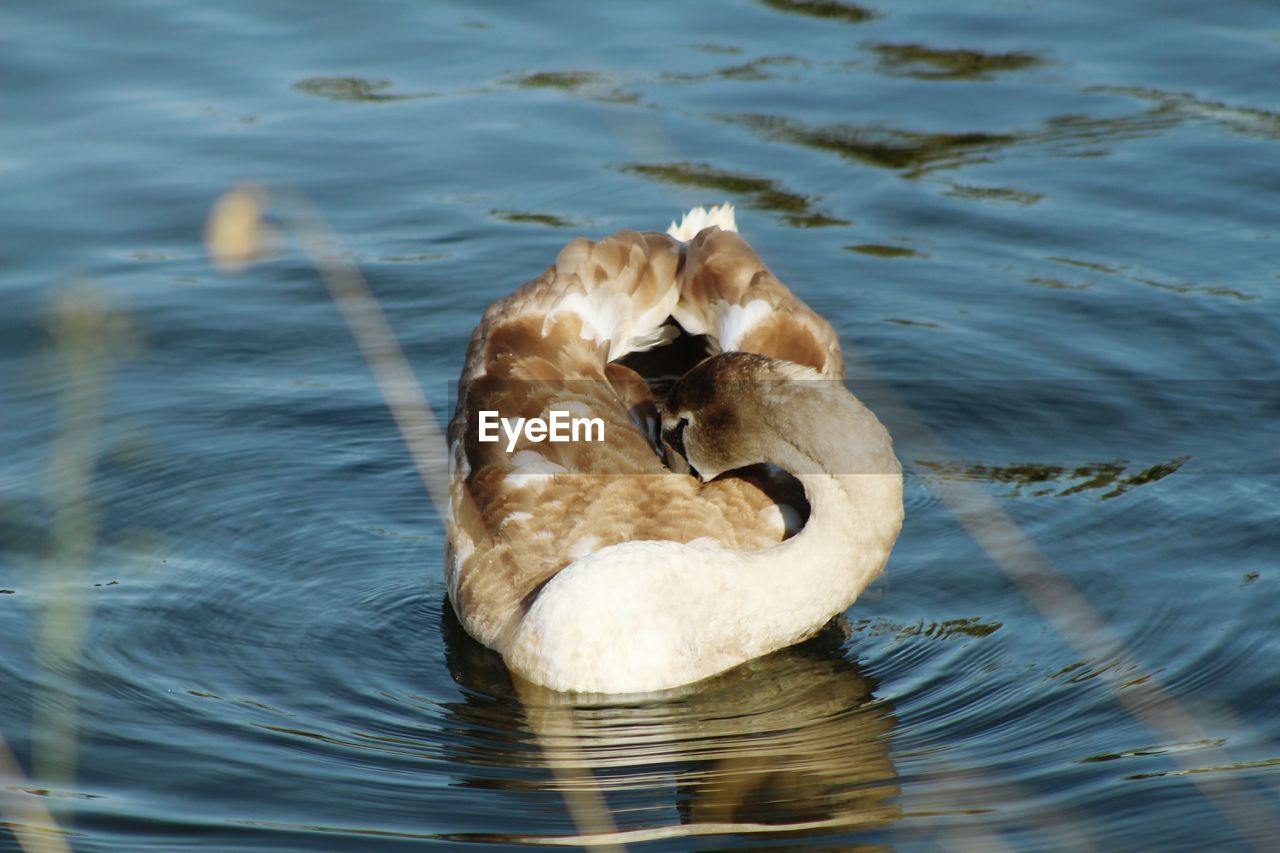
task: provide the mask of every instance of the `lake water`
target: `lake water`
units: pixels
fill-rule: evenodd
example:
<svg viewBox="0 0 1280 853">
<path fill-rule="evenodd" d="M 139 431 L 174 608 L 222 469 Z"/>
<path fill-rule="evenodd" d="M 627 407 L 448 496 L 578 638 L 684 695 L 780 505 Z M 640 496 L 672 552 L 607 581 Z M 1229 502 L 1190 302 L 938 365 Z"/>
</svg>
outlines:
<svg viewBox="0 0 1280 853">
<path fill-rule="evenodd" d="M 310 850 L 611 843 L 658 850 L 764 847 L 947 849 L 1242 849 L 1280 846 L 1280 95 L 1280 7 L 1268 2 L 1010 2 L 787 0 L 609 4 L 149 2 L 9 3 L 0 15 L 0 733 L 0 848 Z M 499 660 L 461 634 L 444 601 L 442 527 L 343 320 L 295 243 L 236 279 L 215 274 L 201 244 L 204 218 L 220 192 L 245 179 L 307 192 L 366 275 L 438 414 L 446 414 L 467 339 L 484 306 L 542 270 L 574 235 L 658 227 L 692 204 L 735 201 L 741 229 L 784 281 L 835 325 L 848 353 L 851 384 L 888 422 L 907 470 L 907 521 L 885 576 L 817 639 L 674 695 L 586 706 L 512 685 Z"/>
</svg>

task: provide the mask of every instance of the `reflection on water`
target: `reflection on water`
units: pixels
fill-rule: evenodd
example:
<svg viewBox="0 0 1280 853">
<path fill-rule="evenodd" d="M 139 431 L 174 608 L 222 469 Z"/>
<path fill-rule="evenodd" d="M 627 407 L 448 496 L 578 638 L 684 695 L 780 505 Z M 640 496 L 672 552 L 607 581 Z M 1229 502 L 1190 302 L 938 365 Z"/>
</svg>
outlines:
<svg viewBox="0 0 1280 853">
<path fill-rule="evenodd" d="M 613 83 L 613 77 L 594 71 L 573 70 L 569 71 L 543 71 L 509 77 L 504 81 L 509 85 L 526 89 L 556 89 L 580 95 L 595 101 L 624 104 L 637 102 L 639 96 L 619 90 Z"/>
<path fill-rule="evenodd" d="M 1189 460 L 1190 456 L 1182 456 L 1129 473 L 1131 466 L 1124 460 L 1094 463 L 1071 467 L 1060 465 L 1032 463 L 1005 465 L 968 464 L 959 462 L 918 460 L 917 464 L 943 479 L 982 480 L 1014 486 L 1010 496 L 1022 496 L 1025 487 L 1034 498 L 1048 495 L 1067 496 L 1090 490 L 1106 490 L 1099 498 L 1105 500 L 1121 496 L 1135 487 L 1156 482 L 1175 473 Z M 1058 487 L 1066 483 L 1071 483 L 1057 492 Z"/>
<path fill-rule="evenodd" d="M 872 46 L 879 60 L 879 70 L 886 73 L 921 79 L 954 79 L 977 80 L 987 79 L 995 73 L 1028 69 L 1044 64 L 1044 60 L 1035 54 L 1023 52 L 991 53 L 968 49 L 938 49 L 919 44 L 879 44 Z"/>
<path fill-rule="evenodd" d="M 400 101 L 418 98 L 431 97 L 431 93 L 406 94 L 391 92 L 392 82 L 388 80 L 373 80 L 357 77 L 322 77 L 308 77 L 292 85 L 292 90 L 308 95 L 337 101 L 366 102 L 374 103 Z"/>
<path fill-rule="evenodd" d="M 1097 146 L 1146 136 L 1178 124 L 1182 119 L 1169 106 L 1161 105 L 1135 114 L 1113 117 L 1066 115 L 1051 117 L 1032 130 L 996 133 L 984 131 L 922 132 L 890 127 L 836 124 L 814 125 L 780 116 L 755 113 L 720 116 L 723 120 L 744 126 L 765 138 L 827 152 L 858 163 L 901 171 L 910 179 L 935 171 L 990 161 L 1001 149 L 1025 146 L 1045 146 L 1062 155 L 1098 155 Z"/>
<path fill-rule="evenodd" d="M 833 153 L 847 159 L 874 166 L 905 171 L 910 176 L 917 176 L 933 168 L 951 168 L 978 161 L 991 150 L 1019 142 L 1019 135 L 982 132 L 926 133 L 891 128 L 836 125 L 813 126 L 784 117 L 761 114 L 743 114 L 724 118 L 747 127 L 766 138 Z"/>
<path fill-rule="evenodd" d="M 512 223 L 536 224 L 556 228 L 567 228 L 575 226 L 573 221 L 554 214 L 496 209 L 489 211 L 491 215 L 500 220 Z"/>
<path fill-rule="evenodd" d="M 860 632 L 864 631 L 874 636 L 890 636 L 900 640 L 915 637 L 942 639 L 969 637 L 976 638 L 986 637 L 994 633 L 1003 626 L 1000 622 L 984 622 L 980 617 L 965 617 L 938 622 L 904 625 L 883 621 L 875 621 L 868 619 L 862 619 L 854 623 L 854 628 Z"/>
<path fill-rule="evenodd" d="M 850 628 L 840 619 L 806 643 L 751 662 L 700 684 L 634 699 L 585 703 L 526 683 L 513 684 L 499 656 L 467 637 L 446 602 L 442 607 L 448 665 L 455 680 L 464 688 L 464 701 L 447 705 L 448 725 L 469 737 L 452 739 L 449 758 L 459 766 L 466 785 L 498 790 L 555 792 L 569 799 L 586 791 L 604 798 L 625 793 L 627 808 L 614 814 L 622 841 L 731 832 L 798 832 L 820 828 L 864 829 L 891 823 L 901 816 L 895 770 L 889 755 L 889 737 L 896 723 L 892 708 L 874 696 L 875 681 L 845 657 L 842 647 Z M 546 775 L 512 777 L 512 766 L 553 771 Z M 535 735 L 539 749 L 530 749 L 529 734 Z"/>
<path fill-rule="evenodd" d="M 1214 122 L 1227 129 L 1244 135 L 1273 140 L 1280 139 L 1280 111 L 1238 106 L 1223 102 L 1204 99 L 1187 92 L 1172 92 L 1148 87 L 1130 86 L 1095 87 L 1092 91 L 1128 96 L 1154 102 L 1188 119 L 1194 119 Z"/>
<path fill-rule="evenodd" d="M 880 258 L 907 258 L 928 259 L 928 254 L 903 246 L 897 246 L 878 244 L 855 244 L 846 246 L 845 250 Z"/>
<path fill-rule="evenodd" d="M 715 190 L 757 209 L 778 213 L 784 222 L 797 227 L 816 227 L 846 225 L 850 223 L 813 209 L 813 204 L 819 199 L 791 192 L 773 180 L 744 173 L 724 170 L 705 163 L 687 163 L 621 165 L 620 171 L 644 176 L 672 184 Z"/>
<path fill-rule="evenodd" d="M 877 13 L 869 8 L 844 0 L 761 0 L 766 6 L 780 12 L 792 13 L 819 18 L 856 23 L 866 21 L 876 17 Z"/>
<path fill-rule="evenodd" d="M 955 197 L 981 201 L 1007 203 L 1022 207 L 1029 206 L 1043 199 L 1043 195 L 1014 188 L 1002 187 L 983 187 L 953 183 L 944 195 Z"/>
<path fill-rule="evenodd" d="M 1174 293 L 1222 296 L 1245 302 L 1256 299 L 1257 295 L 1232 288 L 1215 285 L 1190 282 L 1163 281 L 1129 272 L 1126 267 L 1063 257 L 1051 256 L 1044 259 L 1052 262 L 1104 274 L 1147 287 Z M 1027 282 L 1059 289 L 1088 289 L 1089 283 L 1071 284 L 1052 277 L 1028 277 Z"/>
<path fill-rule="evenodd" d="M 778 73 L 775 69 L 791 66 L 809 67 L 810 63 L 801 57 L 790 55 L 766 55 L 750 61 L 720 68 L 708 72 L 694 73 L 663 73 L 662 79 L 675 82 L 687 82 L 694 83 L 715 80 L 760 81 L 774 79 Z M 719 52 L 742 52 L 739 50 L 726 50 L 722 48 Z M 704 51 L 713 46 L 703 46 Z M 714 48 L 707 52 L 718 52 Z"/>
</svg>

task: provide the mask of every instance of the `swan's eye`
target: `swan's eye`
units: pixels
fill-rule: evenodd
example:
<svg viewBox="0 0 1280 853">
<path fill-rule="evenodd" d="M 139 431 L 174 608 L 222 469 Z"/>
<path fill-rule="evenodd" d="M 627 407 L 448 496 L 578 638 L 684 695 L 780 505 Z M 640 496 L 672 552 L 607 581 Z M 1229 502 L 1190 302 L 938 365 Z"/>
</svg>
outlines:
<svg viewBox="0 0 1280 853">
<path fill-rule="evenodd" d="M 666 432 L 665 438 L 669 446 L 687 460 L 688 456 L 684 442 L 684 431 L 688 424 L 688 418 L 681 418 L 677 423 L 675 427 Z"/>
</svg>

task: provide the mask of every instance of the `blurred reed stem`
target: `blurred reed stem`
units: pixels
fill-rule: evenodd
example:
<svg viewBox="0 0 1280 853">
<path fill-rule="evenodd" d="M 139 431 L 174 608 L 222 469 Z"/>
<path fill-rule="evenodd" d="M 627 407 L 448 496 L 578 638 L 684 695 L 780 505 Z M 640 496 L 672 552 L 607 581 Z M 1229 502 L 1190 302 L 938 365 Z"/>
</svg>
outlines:
<svg viewBox="0 0 1280 853">
<path fill-rule="evenodd" d="M 51 326 L 58 392 L 54 434 L 46 476 L 46 502 L 52 514 L 48 547 L 38 565 L 40 591 L 35 642 L 36 678 L 32 697 L 31 772 L 41 786 L 69 790 L 75 785 L 78 748 L 78 678 L 80 658 L 90 618 L 87 590 L 93 553 L 98 537 L 98 519 L 92 504 L 92 486 L 104 408 L 108 394 L 111 369 L 122 324 L 96 290 L 84 285 L 63 290 L 55 299 Z M 55 821 L 70 822 L 74 799 L 59 797 L 35 813 L 41 832 L 17 835 L 24 849 L 51 850 L 67 849 L 55 834 Z"/>
</svg>

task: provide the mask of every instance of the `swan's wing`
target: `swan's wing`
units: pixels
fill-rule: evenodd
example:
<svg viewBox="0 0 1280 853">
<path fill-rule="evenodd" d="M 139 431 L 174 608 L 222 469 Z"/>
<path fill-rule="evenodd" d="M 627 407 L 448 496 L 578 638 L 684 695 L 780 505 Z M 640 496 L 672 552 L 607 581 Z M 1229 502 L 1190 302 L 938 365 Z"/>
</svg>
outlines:
<svg viewBox="0 0 1280 853">
<path fill-rule="evenodd" d="M 770 272 L 749 244 L 735 232 L 707 227 L 687 243 L 687 257 L 681 276 L 681 296 L 672 315 L 688 333 L 708 335 L 718 351 L 738 350 L 766 355 L 813 367 L 831 378 L 842 379 L 845 371 L 838 338 L 830 324 L 798 298 Z"/>
<path fill-rule="evenodd" d="M 609 363 L 625 354 L 655 345 L 668 334 L 665 322 L 679 297 L 677 276 L 681 245 L 663 234 L 622 231 L 596 243 L 581 237 L 565 246 L 553 267 L 488 308 L 472 337 L 458 388 L 458 404 L 448 431 L 455 474 L 471 480 L 495 470 L 507 473 L 535 453 L 554 469 L 575 473 L 660 473 L 664 470 L 650 446 L 658 415 L 644 381 L 630 370 Z M 480 442 L 477 420 L 481 411 L 494 411 L 507 418 L 546 417 L 551 410 L 567 411 L 575 417 L 602 419 L 607 442 L 519 443 L 509 451 L 509 441 Z"/>
<path fill-rule="evenodd" d="M 603 362 L 615 361 L 630 352 L 645 350 L 670 339 L 665 323 L 679 299 L 678 267 L 681 261 L 680 243 L 664 235 L 623 230 L 597 243 L 581 237 L 566 245 L 551 268 L 488 308 L 472 338 L 461 382 L 485 375 L 493 363 L 509 355 L 522 356 L 530 353 L 515 347 L 531 344 L 552 358 L 561 375 L 572 375 L 580 368 L 589 368 L 595 378 Z"/>
<path fill-rule="evenodd" d="M 678 300 L 679 243 L 663 235 L 624 231 L 596 243 L 581 238 L 566 246 L 553 268 L 489 308 L 472 338 L 460 383 L 458 406 L 449 429 L 452 469 L 446 576 L 453 605 L 466 629 L 487 645 L 501 649 L 505 628 L 529 606 L 542 584 L 578 557 L 623 541 L 653 539 L 683 541 L 706 540 L 739 549 L 759 548 L 781 540 L 784 530 L 778 507 L 758 488 L 741 480 L 707 484 L 667 470 L 653 448 L 658 413 L 643 378 L 610 360 L 661 341 L 663 325 Z M 499 428 L 497 441 L 480 441 L 480 412 L 494 412 L 507 419 L 547 417 L 553 409 L 600 422 L 604 441 L 535 442 L 523 434 L 513 441 Z"/>
</svg>

